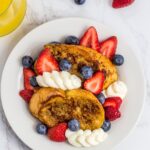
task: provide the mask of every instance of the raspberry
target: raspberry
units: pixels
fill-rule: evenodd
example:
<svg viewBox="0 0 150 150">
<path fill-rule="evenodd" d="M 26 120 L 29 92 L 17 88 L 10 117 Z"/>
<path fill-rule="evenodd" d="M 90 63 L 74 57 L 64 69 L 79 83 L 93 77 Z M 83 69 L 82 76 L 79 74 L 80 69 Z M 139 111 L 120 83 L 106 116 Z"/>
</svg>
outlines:
<svg viewBox="0 0 150 150">
<path fill-rule="evenodd" d="M 58 124 L 58 125 L 54 127 L 49 129 L 48 131 L 48 135 L 49 139 L 53 140 L 51 141 L 61 142 L 66 141 L 65 133 L 67 128 L 67 123 L 62 123 Z"/>
<path fill-rule="evenodd" d="M 33 90 L 29 90 L 25 89 L 26 90 L 21 90 L 19 93 L 20 97 L 21 96 L 28 104 L 34 92 Z"/>
<path fill-rule="evenodd" d="M 113 121 L 121 117 L 121 115 L 120 111 L 113 107 L 106 107 L 105 110 L 105 116 L 106 120 Z"/>
</svg>

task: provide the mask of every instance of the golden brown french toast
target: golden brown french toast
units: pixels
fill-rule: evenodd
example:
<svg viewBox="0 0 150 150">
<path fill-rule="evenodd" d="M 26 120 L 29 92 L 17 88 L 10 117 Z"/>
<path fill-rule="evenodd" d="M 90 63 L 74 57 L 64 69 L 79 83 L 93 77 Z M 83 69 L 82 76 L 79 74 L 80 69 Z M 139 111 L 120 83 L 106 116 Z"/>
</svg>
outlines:
<svg viewBox="0 0 150 150">
<path fill-rule="evenodd" d="M 89 129 L 93 130 L 101 127 L 104 121 L 104 110 L 101 104 L 97 99 L 91 92 L 81 89 L 77 89 L 73 90 L 65 91 L 59 89 L 51 88 L 41 88 L 35 93 L 34 94 L 31 99 L 29 105 L 29 109 L 33 116 L 34 116 L 49 127 L 53 127 L 54 126 L 61 122 L 66 122 L 72 119 L 76 119 L 79 120 L 81 129 L 86 130 L 84 129 Z"/>
<path fill-rule="evenodd" d="M 84 65 L 91 66 L 95 72 L 100 70 L 100 71 L 104 72 L 106 77 L 104 83 L 103 89 L 106 89 L 107 87 L 118 79 L 117 71 L 115 65 L 113 65 L 111 61 L 107 58 L 93 49 L 82 46 L 73 45 L 57 44 L 49 44 L 44 47 L 50 49 L 50 50 L 52 54 L 57 60 L 58 61 L 62 59 L 66 59 L 70 61 L 72 63 L 72 67 L 70 71 L 69 72 L 78 76 L 81 77 L 79 69 Z"/>
</svg>

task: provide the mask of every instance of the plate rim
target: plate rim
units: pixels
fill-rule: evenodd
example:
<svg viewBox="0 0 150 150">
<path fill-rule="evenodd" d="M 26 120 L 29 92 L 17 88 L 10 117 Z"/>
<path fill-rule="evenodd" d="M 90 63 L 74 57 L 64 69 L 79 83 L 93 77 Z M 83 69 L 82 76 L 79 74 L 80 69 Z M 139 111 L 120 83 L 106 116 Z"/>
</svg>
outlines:
<svg viewBox="0 0 150 150">
<path fill-rule="evenodd" d="M 61 21 L 76 20 L 84 20 L 89 22 L 93 21 L 91 22 L 98 24 L 99 26 L 103 26 L 106 25 L 107 29 L 108 27 L 110 31 L 114 31 L 114 28 L 107 24 L 104 24 L 93 19 L 91 19 L 80 17 L 65 17 L 63 18 L 58 18 L 51 20 L 36 27 L 23 36 L 15 45 L 12 49 L 12 50 L 9 54 L 6 61 L 5 62 L 2 73 L 1 80 L 1 86 L 0 84 L 1 90 L 0 89 L 1 95 L 1 97 L 2 109 L 5 115 L 6 119 L 10 126 L 12 130 L 17 137 L 22 142 L 28 147 L 32 149 L 31 145 L 30 145 L 21 137 L 20 136 L 17 132 L 15 128 L 11 125 L 11 121 L 8 118 L 8 116 L 6 110 L 4 109 L 3 92 L 2 93 L 3 83 L 5 81 L 3 81 L 5 77 L 4 76 L 8 60 L 9 60 L 14 51 L 18 45 L 20 43 L 29 35 L 33 32 L 46 25 L 52 23 L 56 21 Z M 132 54 L 133 52 L 135 57 L 138 62 L 138 67 L 139 65 L 140 70 L 143 80 L 143 102 L 141 107 L 137 119 L 136 117 L 136 121 L 133 125 L 130 130 L 126 135 L 126 136 L 122 138 L 120 142 L 115 145 L 111 148 L 113 149 L 121 144 L 124 140 L 128 138 L 128 137 L 134 130 L 142 115 L 143 109 L 144 111 L 144 107 L 145 101 L 147 88 L 146 87 L 146 81 L 143 68 L 142 67 L 140 60 L 138 58 L 136 53 L 131 48 L 132 52 Z M 121 34 L 122 36 L 122 33 Z"/>
</svg>

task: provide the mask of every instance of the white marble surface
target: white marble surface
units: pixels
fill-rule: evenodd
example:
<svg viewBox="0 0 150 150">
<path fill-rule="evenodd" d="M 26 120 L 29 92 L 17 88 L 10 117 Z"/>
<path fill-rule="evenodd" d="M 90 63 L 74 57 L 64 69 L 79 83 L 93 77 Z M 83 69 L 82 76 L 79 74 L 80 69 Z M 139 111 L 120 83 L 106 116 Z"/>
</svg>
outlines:
<svg viewBox="0 0 150 150">
<path fill-rule="evenodd" d="M 119 145 L 115 150 L 150 150 L 150 141 L 149 143 L 150 135 L 150 118 L 149 120 L 150 112 L 150 59 L 150 37 L 149 39 L 150 31 L 150 21 L 149 17 L 150 11 L 150 0 L 136 0 L 135 4 L 125 9 L 115 10 L 111 8 L 111 0 L 87 0 L 86 4 L 82 6 L 78 6 L 73 3 L 73 0 L 28 0 L 28 7 L 26 16 L 22 24 L 16 31 L 11 34 L 0 39 L 0 77 L 6 59 L 9 54 L 16 43 L 27 33 L 32 29 L 41 24 L 50 20 L 57 18 L 73 16 L 84 17 L 94 19 L 107 25 L 109 25 L 118 30 L 118 32 L 122 32 L 124 37 L 127 41 L 131 43 L 141 62 L 145 72 L 145 76 L 147 84 L 147 92 L 146 101 L 143 113 L 141 118 L 135 129 L 130 136 Z M 1 103 L 0 105 L 0 150 L 29 150 L 29 148 L 22 143 L 15 135 L 9 126 L 6 120 L 2 110 Z M 137 46 L 140 49 L 136 49 Z"/>
</svg>

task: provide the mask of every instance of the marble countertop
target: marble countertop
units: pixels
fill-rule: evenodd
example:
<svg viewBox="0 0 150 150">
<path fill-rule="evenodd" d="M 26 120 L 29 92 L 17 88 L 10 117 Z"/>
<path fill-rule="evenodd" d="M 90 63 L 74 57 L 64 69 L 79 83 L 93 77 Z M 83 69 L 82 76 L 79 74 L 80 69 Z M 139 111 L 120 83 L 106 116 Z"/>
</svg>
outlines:
<svg viewBox="0 0 150 150">
<path fill-rule="evenodd" d="M 12 49 L 15 45 L 24 35 L 37 26 L 43 23 L 56 18 L 69 17 L 75 16 L 80 17 L 84 17 L 96 20 L 107 25 L 111 26 L 124 34 L 124 38 L 129 41 L 129 37 L 132 37 L 131 43 L 138 57 L 142 64 L 143 68 L 145 72 L 145 76 L 147 84 L 147 92 L 145 105 L 144 110 L 142 116 L 135 129 L 130 136 L 123 141 L 115 150 L 142 150 L 150 150 L 150 141 L 149 143 L 150 135 L 150 118 L 149 120 L 150 112 L 150 68 L 148 67 L 150 64 L 150 37 L 149 39 L 150 31 L 150 22 L 149 18 L 150 10 L 150 0 L 135 0 L 136 2 L 130 7 L 123 9 L 114 10 L 111 6 L 111 0 L 87 0 L 86 4 L 82 6 L 75 5 L 73 0 L 28 0 L 27 12 L 24 20 L 20 27 L 14 32 L 7 36 L 0 38 L 0 77 L 5 62 L 8 56 Z M 16 136 L 11 129 L 7 122 L 0 103 L 0 150 L 29 150 L 29 148 L 22 143 Z M 138 49 L 135 48 L 138 47 Z"/>
</svg>

